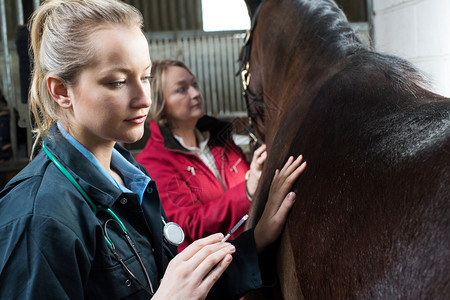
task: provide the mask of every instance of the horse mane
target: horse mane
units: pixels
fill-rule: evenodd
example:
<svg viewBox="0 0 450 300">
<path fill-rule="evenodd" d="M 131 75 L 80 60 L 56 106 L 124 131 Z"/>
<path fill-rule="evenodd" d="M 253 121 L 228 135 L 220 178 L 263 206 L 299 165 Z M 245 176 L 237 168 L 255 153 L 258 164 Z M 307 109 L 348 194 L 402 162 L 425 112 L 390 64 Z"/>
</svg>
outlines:
<svg viewBox="0 0 450 300">
<path fill-rule="evenodd" d="M 387 80 L 391 81 L 396 89 L 409 92 L 414 95 L 419 91 L 424 89 L 429 89 L 429 83 L 420 72 L 409 62 L 404 59 L 393 55 L 385 54 L 375 51 L 372 47 L 363 43 L 349 23 L 346 16 L 334 1 L 330 0 L 292 0 L 293 3 L 297 10 L 302 21 L 301 35 L 319 42 L 319 48 L 316 50 L 326 55 L 338 63 L 351 63 L 354 70 L 359 68 L 364 69 L 371 65 L 372 69 L 380 71 L 385 75 Z"/>
</svg>

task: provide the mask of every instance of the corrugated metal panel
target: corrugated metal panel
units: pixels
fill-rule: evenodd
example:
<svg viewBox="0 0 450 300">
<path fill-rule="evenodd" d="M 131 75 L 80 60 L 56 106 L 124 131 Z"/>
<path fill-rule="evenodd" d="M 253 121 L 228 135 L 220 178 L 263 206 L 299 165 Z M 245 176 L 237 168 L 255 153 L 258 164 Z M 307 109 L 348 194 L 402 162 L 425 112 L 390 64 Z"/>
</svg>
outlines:
<svg viewBox="0 0 450 300">
<path fill-rule="evenodd" d="M 202 30 L 203 26 L 202 17 L 202 4 L 201 0 L 126 0 L 125 2 L 134 6 L 140 10 L 144 17 L 144 30 L 149 32 L 190 30 Z"/>
</svg>

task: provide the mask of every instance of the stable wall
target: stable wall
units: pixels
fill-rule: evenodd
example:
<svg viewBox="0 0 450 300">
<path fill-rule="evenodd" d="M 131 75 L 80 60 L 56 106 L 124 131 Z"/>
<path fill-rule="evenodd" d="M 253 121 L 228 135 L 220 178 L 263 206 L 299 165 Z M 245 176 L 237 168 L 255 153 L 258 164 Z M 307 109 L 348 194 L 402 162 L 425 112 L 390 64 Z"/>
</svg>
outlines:
<svg viewBox="0 0 450 300">
<path fill-rule="evenodd" d="M 450 97 L 450 0 L 372 0 L 373 5 L 374 42 L 375 48 L 379 51 L 397 55 L 407 59 L 423 72 L 431 82 L 432 90 L 437 93 L 445 96 Z"/>
</svg>

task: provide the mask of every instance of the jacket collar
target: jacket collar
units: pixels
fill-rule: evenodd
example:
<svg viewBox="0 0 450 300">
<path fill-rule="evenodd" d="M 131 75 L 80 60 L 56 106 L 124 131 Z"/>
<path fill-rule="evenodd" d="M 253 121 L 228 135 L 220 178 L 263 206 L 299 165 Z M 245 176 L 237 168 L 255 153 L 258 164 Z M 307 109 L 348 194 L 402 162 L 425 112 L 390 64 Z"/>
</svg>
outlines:
<svg viewBox="0 0 450 300">
<path fill-rule="evenodd" d="M 217 146 L 224 147 L 230 137 L 232 128 L 232 124 L 228 122 L 224 121 L 206 115 L 199 119 L 196 125 L 197 129 L 202 132 L 208 130 L 210 133 L 210 138 L 208 144 L 210 146 Z M 186 148 L 181 145 L 175 138 L 167 126 L 158 126 L 155 121 L 150 120 L 150 130 L 151 138 L 158 142 L 163 143 L 165 147 L 170 150 L 176 150 L 186 152 L 190 152 Z"/>
<path fill-rule="evenodd" d="M 110 208 L 118 198 L 122 195 L 122 191 L 108 180 L 92 163 L 69 142 L 65 139 L 57 128 L 56 124 L 53 124 L 48 133 L 45 139 L 46 147 L 74 177 L 85 191 L 96 203 Z M 144 168 L 135 162 L 130 153 L 117 143 L 115 147 L 128 161 L 137 167 L 146 174 L 148 174 Z M 42 150 L 39 155 L 46 156 Z"/>
</svg>

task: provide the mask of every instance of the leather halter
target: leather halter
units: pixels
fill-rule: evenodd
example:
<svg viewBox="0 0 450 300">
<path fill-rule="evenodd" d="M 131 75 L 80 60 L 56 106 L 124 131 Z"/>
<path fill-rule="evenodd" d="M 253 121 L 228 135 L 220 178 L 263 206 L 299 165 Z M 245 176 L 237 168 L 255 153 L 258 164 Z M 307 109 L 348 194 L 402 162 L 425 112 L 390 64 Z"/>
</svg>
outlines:
<svg viewBox="0 0 450 300">
<path fill-rule="evenodd" d="M 254 14 L 252 17 L 251 28 L 247 31 L 243 46 L 243 56 L 240 67 L 238 73 L 240 73 L 243 90 L 243 94 L 257 105 L 264 108 L 264 104 L 262 100 L 257 98 L 257 96 L 252 92 L 249 89 L 251 74 L 249 70 L 250 68 L 250 57 L 252 42 L 252 37 L 254 29 L 256 25 L 258 16 L 261 8 L 265 1 L 265 0 L 260 3 L 256 9 Z"/>
<path fill-rule="evenodd" d="M 253 140 L 253 146 L 258 146 L 262 144 L 257 137 L 252 125 L 252 119 L 254 116 L 252 112 L 250 111 L 249 100 L 255 105 L 260 108 L 264 109 L 264 104 L 263 100 L 258 98 L 254 93 L 250 91 L 249 87 L 251 75 L 250 70 L 250 57 L 252 42 L 252 35 L 257 22 L 257 19 L 261 8 L 265 1 L 263 0 L 258 6 L 255 11 L 252 17 L 251 28 L 247 31 L 246 35 L 242 49 L 243 55 L 241 62 L 240 67 L 236 75 L 238 76 L 240 72 L 243 91 L 243 95 L 246 99 L 247 105 L 247 114 L 248 112 L 250 126 L 245 128 L 249 133 L 250 138 Z"/>
</svg>

